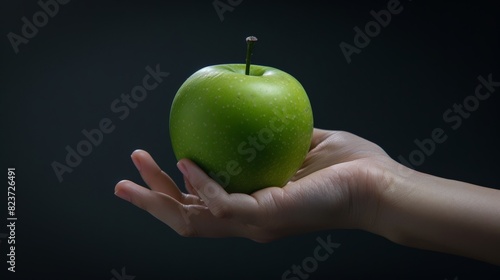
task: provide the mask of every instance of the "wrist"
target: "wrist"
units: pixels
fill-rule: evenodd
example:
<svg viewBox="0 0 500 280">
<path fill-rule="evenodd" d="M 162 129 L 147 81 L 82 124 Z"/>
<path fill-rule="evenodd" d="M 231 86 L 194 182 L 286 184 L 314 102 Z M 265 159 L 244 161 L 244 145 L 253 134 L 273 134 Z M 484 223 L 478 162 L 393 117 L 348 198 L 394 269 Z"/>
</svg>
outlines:
<svg viewBox="0 0 500 280">
<path fill-rule="evenodd" d="M 351 201 L 349 207 L 349 219 L 351 228 L 363 230 L 377 234 L 388 238 L 394 234 L 386 229 L 393 227 L 387 227 L 387 220 L 391 212 L 390 206 L 399 203 L 401 199 L 408 195 L 409 188 L 405 187 L 411 179 L 409 178 L 417 176 L 416 171 L 408 168 L 389 158 L 384 157 L 380 160 L 371 160 L 359 165 L 358 172 L 351 177 L 356 178 L 356 184 L 349 187 L 350 191 Z"/>
<path fill-rule="evenodd" d="M 396 243 L 401 244 L 406 237 L 401 225 L 408 221 L 403 221 L 404 218 L 400 215 L 401 211 L 409 201 L 416 190 L 414 183 L 420 181 L 424 180 L 424 174 L 409 168 L 391 159 L 387 162 L 384 162 L 380 165 L 372 166 L 373 173 L 378 175 L 372 188 L 371 201 L 368 206 L 366 217 L 360 224 L 360 228 L 367 231 L 384 237 Z"/>
</svg>

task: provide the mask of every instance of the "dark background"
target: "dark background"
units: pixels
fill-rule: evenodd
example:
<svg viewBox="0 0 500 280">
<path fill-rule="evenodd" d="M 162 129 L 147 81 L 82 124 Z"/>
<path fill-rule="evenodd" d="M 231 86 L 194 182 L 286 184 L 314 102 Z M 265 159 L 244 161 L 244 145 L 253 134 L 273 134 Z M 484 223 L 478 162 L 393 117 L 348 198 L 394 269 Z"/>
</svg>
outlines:
<svg viewBox="0 0 500 280">
<path fill-rule="evenodd" d="M 500 268 L 466 258 L 402 247 L 370 233 L 351 230 L 333 230 L 286 238 L 267 244 L 236 238 L 217 239 L 183 238 L 147 213 L 113 195 L 114 184 L 124 178 L 142 182 L 129 157 L 134 149 L 141 148 L 150 152 L 160 165 L 178 183 L 182 182 L 173 155 L 168 132 L 169 108 L 177 89 L 189 75 L 205 65 L 244 62 L 245 36 L 254 35 L 260 38 L 253 59 L 256 64 L 273 66 L 290 73 L 302 83 L 311 98 L 316 127 L 353 132 L 380 145 L 393 157 L 405 157 L 416 148 L 414 140 L 428 138 L 433 128 L 442 128 L 449 137 L 416 169 L 428 173 L 497 188 L 500 152 L 498 148 L 500 87 L 454 131 L 443 119 L 444 112 L 473 93 L 480 75 L 500 82 L 499 59 L 499 10 L 495 1 L 402 1 L 403 12 L 392 16 L 391 22 L 348 64 L 339 47 L 342 41 L 353 45 L 354 26 L 362 28 L 373 19 L 369 12 L 386 9 L 388 1 L 281 1 L 244 1 L 220 19 L 210 0 L 175 3 L 164 1 L 73 1 L 61 6 L 59 12 L 15 53 L 7 38 L 8 32 L 21 33 L 23 15 L 32 22 L 32 15 L 42 8 L 34 1 L 3 1 L 0 10 L 1 35 L 0 88 L 2 131 L 1 167 L 6 177 L 6 167 L 15 167 L 17 174 L 16 274 L 6 272 L 7 242 L 0 239 L 0 279 L 113 279 L 113 270 L 144 279 L 281 279 L 283 272 L 311 255 L 317 245 L 316 237 L 328 237 L 341 245 L 308 279 L 450 279 L 500 279 Z M 102 118 L 110 118 L 116 127 L 72 172 L 64 175 L 60 183 L 50 165 L 54 160 L 64 164 L 67 144 L 72 147 L 85 138 L 80 131 L 96 128 Z M 147 64 L 154 68 L 156 64 L 170 75 L 123 121 L 109 109 L 112 101 L 142 82 Z M 0 192 L 1 212 L 6 214 L 6 187 Z M 0 234 L 8 231 L 2 224 Z"/>
</svg>

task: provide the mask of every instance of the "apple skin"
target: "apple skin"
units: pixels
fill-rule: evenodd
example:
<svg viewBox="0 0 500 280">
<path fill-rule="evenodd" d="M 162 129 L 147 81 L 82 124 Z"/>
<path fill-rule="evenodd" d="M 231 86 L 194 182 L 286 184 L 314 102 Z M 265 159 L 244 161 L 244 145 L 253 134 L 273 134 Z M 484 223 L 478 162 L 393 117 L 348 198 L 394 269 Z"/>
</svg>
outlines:
<svg viewBox="0 0 500 280">
<path fill-rule="evenodd" d="M 177 160 L 188 158 L 200 166 L 203 170 L 224 187 L 227 192 L 250 193 L 263 188 L 272 186 L 283 187 L 301 166 L 309 150 L 313 129 L 313 114 L 307 94 L 301 84 L 292 76 L 280 70 L 268 66 L 251 65 L 250 75 L 245 75 L 245 64 L 225 64 L 205 67 L 191 75 L 180 87 L 173 101 L 170 114 L 170 134 L 172 146 Z"/>
</svg>

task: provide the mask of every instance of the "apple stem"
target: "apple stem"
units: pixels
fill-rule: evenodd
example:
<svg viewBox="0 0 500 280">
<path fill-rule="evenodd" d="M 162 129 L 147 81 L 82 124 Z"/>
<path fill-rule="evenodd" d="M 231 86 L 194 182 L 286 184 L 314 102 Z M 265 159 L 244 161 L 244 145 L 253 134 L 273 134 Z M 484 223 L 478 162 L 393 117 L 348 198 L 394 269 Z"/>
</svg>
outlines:
<svg viewBox="0 0 500 280">
<path fill-rule="evenodd" d="M 253 50 L 253 49 L 255 42 L 257 42 L 258 39 L 254 36 L 250 36 L 246 38 L 247 46 L 246 60 L 246 64 L 245 75 L 249 75 L 250 71 L 250 67 L 251 57 Z"/>
</svg>

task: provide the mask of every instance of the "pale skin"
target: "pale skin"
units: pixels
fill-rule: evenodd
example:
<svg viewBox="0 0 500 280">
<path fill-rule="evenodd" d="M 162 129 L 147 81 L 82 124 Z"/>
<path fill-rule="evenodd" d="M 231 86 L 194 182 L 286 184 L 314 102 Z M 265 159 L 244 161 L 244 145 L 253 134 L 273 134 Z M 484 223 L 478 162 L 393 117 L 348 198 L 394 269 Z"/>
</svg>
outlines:
<svg viewBox="0 0 500 280">
<path fill-rule="evenodd" d="M 393 160 L 378 145 L 347 132 L 315 129 L 310 150 L 301 168 L 286 186 L 265 188 L 250 195 L 235 193 L 229 194 L 190 160 L 182 159 L 176 164 L 183 174 L 187 193 L 183 193 L 166 173 L 162 171 L 147 151 L 135 150 L 131 157 L 149 189 L 127 180 L 120 181 L 115 188 L 116 195 L 145 210 L 169 226 L 182 236 L 195 237 L 242 237 L 265 243 L 285 236 L 327 229 L 360 229 L 380 235 L 401 245 L 464 256 L 500 266 L 500 191 L 463 182 L 445 179 L 412 170 Z"/>
</svg>

